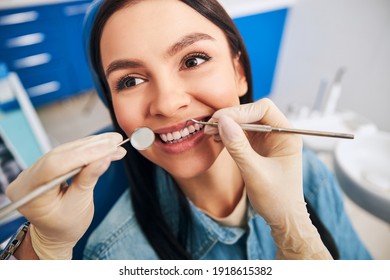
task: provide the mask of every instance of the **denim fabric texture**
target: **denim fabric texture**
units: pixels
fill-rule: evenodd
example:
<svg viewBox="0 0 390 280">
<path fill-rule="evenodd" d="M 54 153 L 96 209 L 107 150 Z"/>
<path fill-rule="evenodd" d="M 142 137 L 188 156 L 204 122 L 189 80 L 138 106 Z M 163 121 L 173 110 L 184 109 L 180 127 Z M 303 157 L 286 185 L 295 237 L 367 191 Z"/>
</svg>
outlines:
<svg viewBox="0 0 390 280">
<path fill-rule="evenodd" d="M 250 205 L 248 200 L 248 226 L 244 228 L 222 226 L 209 217 L 189 201 L 193 219 L 193 229 L 187 249 L 195 259 L 265 259 L 270 260 L 275 259 L 277 249 L 272 238 L 270 228 L 265 221 Z M 371 259 L 371 256 L 353 229 L 343 205 L 342 193 L 333 175 L 317 157 L 310 151 L 304 148 L 303 155 L 303 176 L 305 197 L 312 206 L 334 239 L 339 251 L 340 259 Z M 84 259 L 115 259 L 120 260 L 135 259 L 146 260 L 159 258 L 146 239 L 139 226 L 133 210 L 129 191 L 125 191 L 104 220 L 91 235 L 84 252 Z M 179 210 L 177 203 L 177 197 L 173 181 L 165 171 L 159 168 L 157 177 L 159 188 L 159 195 L 163 213 L 174 232 L 178 231 L 178 223 L 177 214 Z"/>
</svg>

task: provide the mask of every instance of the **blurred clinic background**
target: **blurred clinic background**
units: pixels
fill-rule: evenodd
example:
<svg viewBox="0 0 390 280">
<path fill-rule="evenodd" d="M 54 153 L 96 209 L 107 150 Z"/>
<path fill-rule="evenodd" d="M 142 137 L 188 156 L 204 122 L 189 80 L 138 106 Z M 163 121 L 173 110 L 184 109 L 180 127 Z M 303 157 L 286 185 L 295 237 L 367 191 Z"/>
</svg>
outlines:
<svg viewBox="0 0 390 280">
<path fill-rule="evenodd" d="M 341 140 L 312 137 L 304 137 L 305 144 L 314 150 L 324 162 L 336 175 L 344 194 L 346 208 L 359 235 L 375 259 L 390 259 L 390 110 L 390 0 L 220 0 L 239 27 L 249 50 L 253 69 L 255 98 L 270 97 L 288 117 L 295 127 L 355 133 L 355 140 Z M 110 126 L 110 119 L 107 111 L 95 94 L 82 46 L 82 32 L 83 18 L 90 1 L 82 0 L 1 0 L 0 6 L 0 207 L 9 203 L 3 192 L 20 171 L 30 165 L 45 152 L 60 144 L 95 133 Z M 23 221 L 22 217 L 15 213 L 0 221 L 0 243 L 5 242 Z"/>
</svg>

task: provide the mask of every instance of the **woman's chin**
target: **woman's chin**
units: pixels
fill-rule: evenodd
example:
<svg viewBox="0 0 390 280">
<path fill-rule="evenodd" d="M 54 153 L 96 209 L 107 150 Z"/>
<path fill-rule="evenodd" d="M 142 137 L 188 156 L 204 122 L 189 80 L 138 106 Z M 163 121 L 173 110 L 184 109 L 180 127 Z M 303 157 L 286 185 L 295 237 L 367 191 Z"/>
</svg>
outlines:
<svg viewBox="0 0 390 280">
<path fill-rule="evenodd" d="M 194 160 L 186 161 L 173 165 L 172 166 L 172 162 L 167 166 L 161 166 L 176 179 L 185 180 L 193 179 L 194 178 L 198 178 L 210 169 L 215 159 L 216 158 L 207 160 L 205 157 L 204 159 L 200 160 Z"/>
<path fill-rule="evenodd" d="M 203 152 L 197 152 L 193 154 L 190 154 L 184 157 L 176 158 L 172 158 L 164 162 L 159 161 L 158 165 L 160 166 L 173 176 L 174 178 L 183 180 L 197 178 L 206 175 L 218 157 L 223 148 L 223 145 L 212 145 L 215 146 L 211 149 L 203 150 Z"/>
</svg>

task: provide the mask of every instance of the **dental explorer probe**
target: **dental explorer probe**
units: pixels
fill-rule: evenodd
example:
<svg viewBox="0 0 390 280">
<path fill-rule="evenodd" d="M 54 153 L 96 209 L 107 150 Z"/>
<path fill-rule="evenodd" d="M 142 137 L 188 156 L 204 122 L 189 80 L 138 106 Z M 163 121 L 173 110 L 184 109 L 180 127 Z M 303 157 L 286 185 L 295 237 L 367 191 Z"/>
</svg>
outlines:
<svg viewBox="0 0 390 280">
<path fill-rule="evenodd" d="M 258 132 L 269 132 L 290 133 L 308 135 L 316 136 L 333 137 L 337 138 L 354 139 L 354 135 L 345 133 L 331 132 L 311 130 L 291 128 L 285 128 L 273 127 L 269 125 L 247 124 L 238 124 L 244 130 Z M 191 122 L 204 125 L 208 125 L 218 127 L 218 122 L 210 122 L 198 121 L 194 119 L 191 119 L 186 122 Z"/>
<path fill-rule="evenodd" d="M 8 204 L 0 209 L 0 221 L 14 211 L 28 203 L 32 200 L 45 193 L 51 190 L 60 185 L 62 188 L 67 186 L 66 181 L 79 173 L 82 169 L 82 166 L 61 176 L 56 178 L 51 181 L 40 186 L 24 196 L 14 202 Z M 128 137 L 127 139 L 118 144 L 117 147 L 118 147 L 131 140 Z"/>
</svg>

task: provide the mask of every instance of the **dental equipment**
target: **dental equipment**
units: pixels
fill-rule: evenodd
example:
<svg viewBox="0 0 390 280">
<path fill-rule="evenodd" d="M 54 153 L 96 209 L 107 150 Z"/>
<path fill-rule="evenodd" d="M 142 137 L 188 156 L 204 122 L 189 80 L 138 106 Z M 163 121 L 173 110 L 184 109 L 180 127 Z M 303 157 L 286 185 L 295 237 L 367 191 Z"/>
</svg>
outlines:
<svg viewBox="0 0 390 280">
<path fill-rule="evenodd" d="M 136 149 L 139 150 L 145 150 L 149 148 L 154 143 L 155 139 L 155 135 L 153 131 L 150 128 L 146 127 L 140 127 L 142 128 L 137 128 L 132 134 L 130 138 L 131 145 Z"/>
<path fill-rule="evenodd" d="M 317 136 L 332 137 L 350 139 L 354 139 L 354 135 L 352 134 L 334 132 L 330 132 L 311 130 L 300 129 L 290 128 L 285 128 L 273 127 L 269 125 L 246 124 L 238 124 L 244 130 L 258 132 L 269 132 L 290 133 L 308 135 Z M 191 122 L 204 125 L 210 125 L 215 127 L 219 127 L 217 122 L 207 122 L 199 121 L 192 119 L 186 122 Z"/>
</svg>

